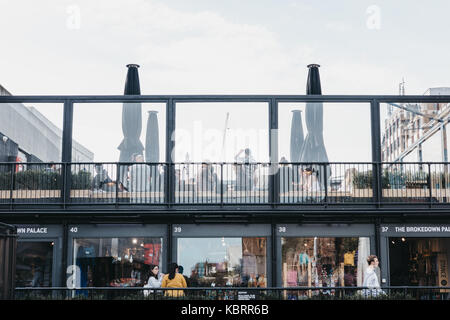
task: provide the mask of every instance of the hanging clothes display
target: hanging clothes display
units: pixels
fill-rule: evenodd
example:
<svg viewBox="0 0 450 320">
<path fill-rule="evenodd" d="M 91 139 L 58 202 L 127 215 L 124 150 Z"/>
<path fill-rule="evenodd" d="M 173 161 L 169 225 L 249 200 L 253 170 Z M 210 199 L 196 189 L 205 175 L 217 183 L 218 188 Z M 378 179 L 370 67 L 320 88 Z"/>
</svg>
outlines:
<svg viewBox="0 0 450 320">
<path fill-rule="evenodd" d="M 145 262 L 143 263 L 148 264 L 159 265 L 160 259 L 161 248 L 161 244 L 159 243 L 155 243 L 157 244 L 149 243 L 151 244 L 146 244 L 144 245 L 145 255 Z"/>
<path fill-rule="evenodd" d="M 355 250 L 351 251 L 353 252 L 346 252 L 344 255 L 344 265 L 347 266 L 354 266 L 354 262 Z"/>
</svg>

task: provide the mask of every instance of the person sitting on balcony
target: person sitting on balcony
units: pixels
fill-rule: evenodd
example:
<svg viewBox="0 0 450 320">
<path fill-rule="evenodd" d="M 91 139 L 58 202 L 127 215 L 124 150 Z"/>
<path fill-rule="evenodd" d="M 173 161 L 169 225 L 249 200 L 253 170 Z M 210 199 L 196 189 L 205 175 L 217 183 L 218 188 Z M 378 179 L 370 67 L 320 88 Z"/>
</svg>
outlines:
<svg viewBox="0 0 450 320">
<path fill-rule="evenodd" d="M 235 165 L 236 173 L 236 190 L 240 191 L 245 190 L 252 191 L 254 186 L 254 181 L 253 176 L 256 169 L 255 161 L 251 154 L 251 150 L 249 148 L 241 149 L 235 157 L 235 161 L 238 163 Z M 244 158 L 239 156 L 244 152 Z"/>
<path fill-rule="evenodd" d="M 133 203 L 140 202 L 147 202 L 150 200 L 145 193 L 143 197 L 142 195 L 137 193 L 148 192 L 150 191 L 151 170 L 149 166 L 144 163 L 144 159 L 143 155 L 139 154 L 133 154 L 132 159 L 137 163 L 130 166 L 129 171 L 129 186 L 128 190 L 132 193 L 131 199 Z"/>
<path fill-rule="evenodd" d="M 92 189 L 95 191 L 99 190 L 104 191 L 113 191 L 114 187 L 114 183 L 111 178 L 110 178 L 106 169 L 104 169 L 102 164 L 96 164 L 95 167 L 95 172 L 96 174 L 93 179 L 92 185 Z M 110 184 L 112 183 L 113 185 Z"/>
</svg>

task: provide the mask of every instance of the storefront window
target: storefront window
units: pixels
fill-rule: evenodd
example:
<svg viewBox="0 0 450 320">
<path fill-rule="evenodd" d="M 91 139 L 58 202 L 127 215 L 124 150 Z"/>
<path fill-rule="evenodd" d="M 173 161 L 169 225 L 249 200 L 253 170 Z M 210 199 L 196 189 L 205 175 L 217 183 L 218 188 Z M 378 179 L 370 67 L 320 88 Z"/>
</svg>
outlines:
<svg viewBox="0 0 450 320">
<path fill-rule="evenodd" d="M 343 238 L 322 238 L 314 237 L 306 238 L 288 237 L 282 239 L 282 282 L 284 287 L 294 287 L 298 286 L 317 287 L 341 287 L 362 286 L 364 268 L 367 266 L 366 258 L 370 255 L 370 242 L 369 238 L 347 237 Z"/>
<path fill-rule="evenodd" d="M 395 286 L 440 286 L 445 287 L 449 286 L 448 281 L 450 253 L 450 239 L 446 238 L 389 238 L 390 285 Z"/>
<path fill-rule="evenodd" d="M 162 238 L 102 238 L 90 239 L 74 239 L 74 261 L 80 272 L 80 283 L 81 287 L 116 287 L 143 286 L 148 279 L 151 265 L 157 265 L 161 268 Z"/>
<path fill-rule="evenodd" d="M 52 287 L 53 245 L 55 244 L 52 242 L 18 242 L 17 245 L 16 272 L 16 287 Z"/>
<path fill-rule="evenodd" d="M 188 276 L 188 285 L 193 287 L 198 286 L 202 287 L 207 286 L 226 287 L 224 286 L 245 287 L 266 287 L 267 283 L 266 251 L 267 239 L 256 237 L 247 237 L 243 238 L 180 238 L 178 241 L 178 264 L 184 267 L 184 275 Z"/>
</svg>

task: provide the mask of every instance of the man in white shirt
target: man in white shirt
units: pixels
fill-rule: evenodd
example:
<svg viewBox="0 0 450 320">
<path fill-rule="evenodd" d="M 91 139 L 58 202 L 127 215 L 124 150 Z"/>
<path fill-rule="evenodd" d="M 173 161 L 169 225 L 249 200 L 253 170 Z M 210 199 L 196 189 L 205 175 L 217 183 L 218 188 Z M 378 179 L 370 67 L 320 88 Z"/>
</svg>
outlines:
<svg viewBox="0 0 450 320">
<path fill-rule="evenodd" d="M 365 297 L 376 297 L 385 293 L 380 289 L 380 285 L 377 274 L 375 269 L 378 267 L 379 263 L 377 256 L 371 255 L 366 259 L 369 265 L 366 269 L 364 274 L 363 287 L 370 288 L 363 290 Z"/>
</svg>

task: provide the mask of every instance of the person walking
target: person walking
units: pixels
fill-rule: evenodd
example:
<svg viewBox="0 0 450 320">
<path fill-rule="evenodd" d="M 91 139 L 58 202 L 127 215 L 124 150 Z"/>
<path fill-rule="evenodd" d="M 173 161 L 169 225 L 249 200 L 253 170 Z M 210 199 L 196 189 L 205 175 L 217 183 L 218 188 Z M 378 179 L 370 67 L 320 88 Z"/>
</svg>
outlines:
<svg viewBox="0 0 450 320">
<path fill-rule="evenodd" d="M 159 273 L 159 266 L 155 265 L 150 265 L 150 274 L 147 283 L 143 286 L 146 288 L 159 288 L 161 287 L 164 274 Z M 146 298 L 149 294 L 155 292 L 152 290 L 144 290 L 144 295 Z"/>
<path fill-rule="evenodd" d="M 364 273 L 363 287 L 367 287 L 369 289 L 363 289 L 363 292 L 366 298 L 369 297 L 376 297 L 385 293 L 380 289 L 380 285 L 377 274 L 375 269 L 378 267 L 379 263 L 378 259 L 376 255 L 371 255 L 367 257 L 368 266 Z"/>
<path fill-rule="evenodd" d="M 179 273 L 177 272 L 179 271 L 178 266 L 176 263 L 171 263 L 168 269 L 169 273 L 164 276 L 162 282 L 161 287 L 164 288 L 186 288 L 187 284 L 185 278 Z M 183 290 L 167 290 L 166 289 L 165 296 L 174 297 L 179 297 L 184 296 L 184 294 Z"/>
</svg>

